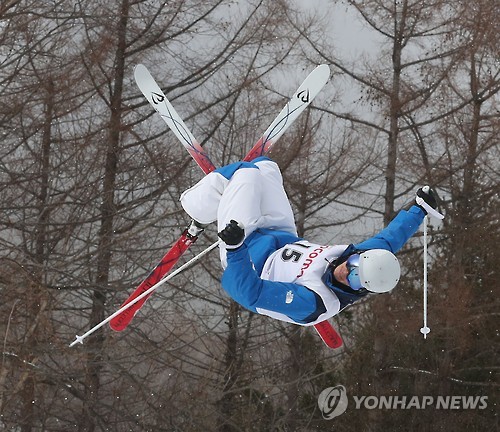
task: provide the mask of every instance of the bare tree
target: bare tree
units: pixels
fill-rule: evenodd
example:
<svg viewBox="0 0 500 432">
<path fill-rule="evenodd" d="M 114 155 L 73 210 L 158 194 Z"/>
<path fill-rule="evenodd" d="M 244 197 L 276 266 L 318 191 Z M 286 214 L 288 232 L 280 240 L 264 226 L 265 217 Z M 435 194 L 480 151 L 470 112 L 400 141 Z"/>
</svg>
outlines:
<svg viewBox="0 0 500 432">
<path fill-rule="evenodd" d="M 151 128 L 138 122 L 151 114 L 132 82 L 130 64 L 141 58 L 155 63 L 166 55 L 177 61 L 169 69 L 174 77 L 166 91 L 174 89 L 189 109 L 202 99 L 201 94 L 194 96 L 199 85 L 220 93 L 214 104 L 200 103 L 191 115 L 199 115 L 230 100 L 229 112 L 242 94 L 239 89 L 252 84 L 272 69 L 263 50 L 276 25 L 263 10 L 263 1 L 235 14 L 234 23 L 220 22 L 228 6 L 222 2 L 200 2 L 195 10 L 193 1 L 152 6 L 147 2 L 112 2 L 105 6 L 96 2 L 60 2 L 35 8 L 28 2 L 11 2 L 3 6 L 2 17 L 10 24 L 2 35 L 5 47 L 2 80 L 7 89 L 2 95 L 12 108 L 1 113 L 6 147 L 2 147 L 2 204 L 5 210 L 2 225 L 2 259 L 9 264 L 3 274 L 2 292 L 9 286 L 12 294 L 3 306 L 6 325 L 1 376 L 2 389 L 17 381 L 11 392 L 17 398 L 2 398 L 3 421 L 30 431 L 41 424 L 55 428 L 77 422 L 81 430 L 104 429 L 104 424 L 135 422 L 129 406 L 118 404 L 111 394 L 123 387 L 106 358 L 116 356 L 120 350 L 109 351 L 113 340 L 98 334 L 80 352 L 63 348 L 72 333 L 101 320 L 109 310 L 108 303 L 118 291 L 129 290 L 176 234 L 180 213 L 175 201 L 187 178 L 179 176 L 179 159 L 189 161 L 172 137 L 172 149 L 159 139 L 164 127 L 151 135 Z M 249 70 L 260 70 L 256 75 L 248 74 L 241 83 L 225 89 L 212 86 L 215 74 L 231 62 L 245 68 L 245 55 L 254 53 Z M 63 395 L 71 400 L 70 409 L 60 409 Z M 53 354 L 50 344 L 57 339 L 61 355 Z M 122 368 L 141 360 L 127 359 L 124 352 Z M 128 376 L 136 389 L 143 386 L 132 374 Z M 27 269 L 17 279 L 17 285 L 13 284 L 16 269 Z M 251 30 L 262 22 L 262 34 Z M 153 376 L 164 376 L 156 367 Z M 22 286 L 29 282 L 32 289 L 28 291 Z M 166 362 L 166 353 L 156 363 Z M 116 408 L 116 419 L 108 414 Z M 27 300 L 21 309 L 20 298 Z M 192 51 L 181 51 L 188 45 Z M 211 32 L 213 39 L 204 39 Z"/>
<path fill-rule="evenodd" d="M 332 426 L 318 415 L 316 400 L 322 388 L 341 382 L 361 394 L 390 388 L 415 394 L 449 392 L 490 394 L 497 386 L 491 360 L 495 356 L 498 220 L 498 27 L 495 2 L 388 1 L 348 2 L 348 6 L 382 42 L 379 58 L 356 61 L 337 57 L 334 44 L 326 43 L 324 21 L 295 11 L 292 2 L 259 0 L 246 2 L 183 0 L 178 2 L 67 0 L 51 2 L 12 0 L 0 5 L 0 82 L 2 86 L 0 168 L 0 271 L 2 355 L 0 374 L 0 427 L 15 430 L 247 430 L 315 430 Z M 278 145 L 272 157 L 280 164 L 301 235 L 324 244 L 362 241 L 382 217 L 386 223 L 414 186 L 428 180 L 438 188 L 448 217 L 440 229 L 432 226 L 432 284 L 446 289 L 431 293 L 431 336 L 425 343 L 419 339 L 421 243 L 416 238 L 402 254 L 405 276 L 398 292 L 363 302 L 337 319 L 347 344 L 342 352 L 327 351 L 312 331 L 247 313 L 221 292 L 219 256 L 211 255 L 155 294 L 125 333 L 97 332 L 82 346 L 67 348 L 73 336 L 111 314 L 158 260 L 188 222 L 177 201 L 180 192 L 203 175 L 139 93 L 133 81 L 133 64 L 144 62 L 217 163 L 238 161 L 278 112 L 300 78 L 298 68 L 309 69 L 309 62 L 330 62 L 335 75 L 332 83 Z M 494 429 L 493 394 L 487 411 L 442 415 L 407 410 L 385 416 L 361 412 L 339 418 L 336 425 L 347 430 L 393 430 L 401 423 L 416 428 Z M 352 110 L 342 108 L 342 79 L 361 96 Z M 186 256 L 215 241 L 216 233 L 209 229 Z"/>
<path fill-rule="evenodd" d="M 389 390 L 398 394 L 466 394 L 471 395 L 486 394 L 496 404 L 495 390 L 498 385 L 489 361 L 499 347 L 492 340 L 492 310 L 497 304 L 494 293 L 498 291 L 497 277 L 493 260 L 498 259 L 489 241 L 496 242 L 499 230 L 493 208 L 498 206 L 498 171 L 491 167 L 498 162 L 498 67 L 493 61 L 499 50 L 493 46 L 498 39 L 496 24 L 491 23 L 495 2 L 480 1 L 449 7 L 439 2 L 398 3 L 396 7 L 429 7 L 429 13 L 420 16 L 432 20 L 416 21 L 411 28 L 421 32 L 425 23 L 442 22 L 440 26 L 426 27 L 431 30 L 425 50 L 427 62 L 420 65 L 421 75 L 410 74 L 408 81 L 401 80 L 399 127 L 397 143 L 399 154 L 394 177 L 401 184 L 428 181 L 438 186 L 442 196 L 441 205 L 447 216 L 440 231 L 431 230 L 433 262 L 431 274 L 431 335 L 426 341 L 420 339 L 418 329 L 421 322 L 421 244 L 414 240 L 401 255 L 404 263 L 405 279 L 390 297 L 381 296 L 358 307 L 359 317 L 356 328 L 356 352 L 344 360 L 345 379 L 357 394 L 386 394 Z M 359 430 L 377 423 L 376 430 L 393 429 L 403 424 L 415 429 L 430 427 L 434 430 L 444 429 L 481 429 L 494 427 L 493 409 L 472 411 L 456 417 L 450 413 L 417 415 L 403 410 L 385 417 L 371 411 L 340 421 L 346 429 Z M 362 12 L 369 23 L 392 7 L 388 2 L 377 2 L 380 11 Z M 402 16 L 393 10 L 391 15 L 395 20 Z M 400 66 L 417 64 L 406 60 Z M 412 92 L 420 86 L 422 91 Z"/>
<path fill-rule="evenodd" d="M 12 398 L 1 398 L 1 409 L 7 425 L 17 425 L 24 431 L 29 431 L 41 424 L 46 424 L 48 417 L 45 408 L 43 386 L 53 384 L 57 377 L 49 372 L 46 356 L 56 335 L 52 318 L 57 308 L 57 293 L 53 290 L 56 278 L 65 272 L 59 267 L 60 259 L 58 252 L 68 240 L 73 227 L 71 221 L 75 206 L 68 204 L 71 188 L 70 182 L 65 183 L 63 140 L 71 144 L 71 128 L 66 128 L 60 123 L 65 116 L 71 116 L 74 111 L 74 93 L 68 91 L 74 83 L 64 75 L 73 71 L 71 47 L 64 43 L 72 33 L 71 14 L 62 8 L 56 12 L 42 5 L 19 1 L 6 4 L 1 17 L 9 20 L 2 35 L 4 41 L 2 71 L 3 96 L 11 109 L 2 112 L 2 131 L 5 138 L 2 148 L 2 199 L 3 215 L 1 225 L 2 259 L 9 269 L 3 290 L 10 293 L 4 306 L 9 312 L 9 320 L 5 332 L 2 361 L 2 390 L 13 387 Z M 60 57 L 63 51 L 67 58 Z M 59 68 L 53 68 L 58 61 Z"/>
</svg>

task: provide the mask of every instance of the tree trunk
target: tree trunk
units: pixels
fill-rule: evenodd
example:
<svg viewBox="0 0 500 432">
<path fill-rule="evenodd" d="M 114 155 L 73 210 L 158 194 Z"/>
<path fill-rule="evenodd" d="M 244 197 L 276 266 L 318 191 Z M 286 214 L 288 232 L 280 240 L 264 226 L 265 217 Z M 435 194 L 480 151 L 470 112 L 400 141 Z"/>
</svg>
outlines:
<svg viewBox="0 0 500 432">
<path fill-rule="evenodd" d="M 240 429 L 233 423 L 232 419 L 235 409 L 235 395 L 233 388 L 238 379 L 241 363 L 238 359 L 238 330 L 240 306 L 235 302 L 231 300 L 230 304 L 228 322 L 228 334 L 226 346 L 226 351 L 224 361 L 224 375 L 223 373 L 224 384 L 222 388 L 223 393 L 221 398 L 218 402 L 219 410 L 219 417 L 217 430 L 221 432 L 232 432 Z"/>
<path fill-rule="evenodd" d="M 23 420 L 21 426 L 21 432 L 30 432 L 36 427 L 39 420 L 36 416 L 35 409 L 37 405 L 36 398 L 36 379 L 31 365 L 37 362 L 35 354 L 37 344 L 43 342 L 45 331 L 43 327 L 43 316 L 46 312 L 48 301 L 48 297 L 44 283 L 44 275 L 43 268 L 47 258 L 46 253 L 46 246 L 47 228 L 50 210 L 48 201 L 49 195 L 50 161 L 52 126 L 54 111 L 54 86 L 53 81 L 49 79 L 46 86 L 46 97 L 41 149 L 39 176 L 40 189 L 38 196 L 38 218 L 35 228 L 35 235 L 33 260 L 34 266 L 34 279 L 26 296 L 27 327 L 23 343 L 23 352 L 22 357 L 25 363 L 24 383 L 21 391 L 22 397 L 22 412 Z"/>
<path fill-rule="evenodd" d="M 108 129 L 108 137 L 103 184 L 100 227 L 98 235 L 98 239 L 96 287 L 92 294 L 92 308 L 90 318 L 89 327 L 93 327 L 105 318 L 105 310 L 106 292 L 109 282 L 109 275 L 111 266 L 113 235 L 113 225 L 116 212 L 115 205 L 115 187 L 118 170 L 118 163 L 120 148 L 120 140 L 123 86 L 125 67 L 126 34 L 129 8 L 129 0 L 122 0 L 120 18 L 116 32 L 118 40 L 115 56 L 114 84 L 110 102 L 110 117 Z M 98 411 L 99 393 L 101 383 L 100 378 L 103 362 L 103 356 L 105 337 L 101 331 L 93 338 L 88 345 L 83 412 L 79 431 L 92 432 L 96 430 L 96 417 L 94 413 Z"/>
<path fill-rule="evenodd" d="M 405 26 L 401 23 L 398 30 L 398 22 L 395 20 L 395 37 L 393 43 L 393 52 L 392 56 L 393 68 L 392 87 L 390 99 L 390 109 L 389 111 L 390 121 L 387 154 L 387 160 L 385 176 L 386 182 L 384 217 L 384 225 L 388 224 L 394 216 L 395 184 L 399 127 L 399 118 L 401 114 L 400 88 L 401 74 L 401 59 L 403 46 L 402 43 L 402 29 Z"/>
</svg>

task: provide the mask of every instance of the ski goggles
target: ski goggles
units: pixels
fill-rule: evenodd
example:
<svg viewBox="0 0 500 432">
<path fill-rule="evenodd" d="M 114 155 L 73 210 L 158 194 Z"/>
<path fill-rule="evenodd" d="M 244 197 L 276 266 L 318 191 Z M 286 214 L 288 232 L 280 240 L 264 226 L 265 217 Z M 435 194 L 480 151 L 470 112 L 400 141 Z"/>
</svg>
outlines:
<svg viewBox="0 0 500 432">
<path fill-rule="evenodd" d="M 359 273 L 359 268 L 360 254 L 353 254 L 346 260 L 346 265 L 348 272 L 347 280 L 350 288 L 354 290 L 358 290 L 363 287 L 363 286 L 360 280 Z"/>
</svg>

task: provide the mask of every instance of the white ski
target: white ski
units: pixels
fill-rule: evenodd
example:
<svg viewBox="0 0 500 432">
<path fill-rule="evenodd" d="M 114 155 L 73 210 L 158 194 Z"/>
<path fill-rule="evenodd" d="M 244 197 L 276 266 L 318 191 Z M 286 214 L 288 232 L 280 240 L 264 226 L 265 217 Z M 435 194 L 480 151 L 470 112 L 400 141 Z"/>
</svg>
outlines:
<svg viewBox="0 0 500 432">
<path fill-rule="evenodd" d="M 202 170 L 207 174 L 212 171 L 215 167 L 208 156 L 203 147 L 199 144 L 169 101 L 148 70 L 144 65 L 138 64 L 135 68 L 134 75 L 137 85 L 143 94 L 153 107 L 161 116 L 166 123 L 189 153 L 195 159 Z"/>
</svg>

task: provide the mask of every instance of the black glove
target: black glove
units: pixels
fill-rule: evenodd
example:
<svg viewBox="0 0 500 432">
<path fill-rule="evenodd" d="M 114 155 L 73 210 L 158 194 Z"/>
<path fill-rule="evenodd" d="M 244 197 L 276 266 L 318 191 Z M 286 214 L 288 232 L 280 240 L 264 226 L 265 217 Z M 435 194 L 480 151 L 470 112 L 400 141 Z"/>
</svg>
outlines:
<svg viewBox="0 0 500 432">
<path fill-rule="evenodd" d="M 437 211 L 437 197 L 434 191 L 430 188 L 431 187 L 427 185 L 418 189 L 416 193 L 416 200 L 417 206 L 423 210 L 426 215 L 428 214 L 439 219 L 443 219 L 443 215 Z"/>
<path fill-rule="evenodd" d="M 227 249 L 235 249 L 242 245 L 244 240 L 245 236 L 244 228 L 242 224 L 240 224 L 234 220 L 230 220 L 230 223 L 226 225 L 224 229 L 217 234 L 222 239 L 225 244 L 226 242 Z"/>
<path fill-rule="evenodd" d="M 426 186 L 419 188 L 416 193 L 416 196 L 422 198 L 431 208 L 436 209 L 437 207 L 437 202 L 436 197 L 434 192 L 430 187 L 426 185 Z M 418 206 L 422 208 L 422 209 L 427 215 L 427 212 L 424 207 L 420 206 L 422 205 L 417 204 Z"/>
</svg>

